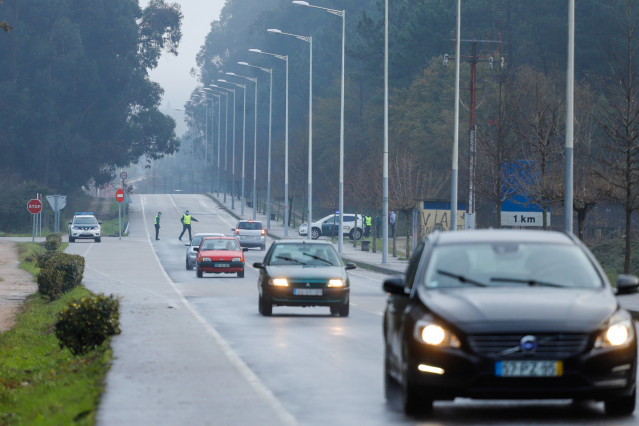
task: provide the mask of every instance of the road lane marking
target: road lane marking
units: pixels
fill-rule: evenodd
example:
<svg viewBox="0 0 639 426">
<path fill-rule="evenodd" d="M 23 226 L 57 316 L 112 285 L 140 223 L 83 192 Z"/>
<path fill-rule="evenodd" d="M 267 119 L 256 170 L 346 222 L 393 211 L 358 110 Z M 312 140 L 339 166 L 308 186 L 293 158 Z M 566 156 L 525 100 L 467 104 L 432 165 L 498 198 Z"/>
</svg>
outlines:
<svg viewBox="0 0 639 426">
<path fill-rule="evenodd" d="M 142 202 L 142 215 L 148 243 L 164 278 L 176 294 L 182 303 L 203 327 L 206 331 L 220 346 L 223 352 L 231 363 L 259 395 L 260 395 L 269 403 L 280 418 L 283 424 L 290 425 L 297 425 L 298 423 L 294 416 L 290 413 L 258 377 L 238 355 L 234 352 L 230 346 L 217 331 L 214 327 L 203 318 L 188 301 L 169 276 L 162 265 L 152 244 L 146 220 L 144 202 Z"/>
</svg>

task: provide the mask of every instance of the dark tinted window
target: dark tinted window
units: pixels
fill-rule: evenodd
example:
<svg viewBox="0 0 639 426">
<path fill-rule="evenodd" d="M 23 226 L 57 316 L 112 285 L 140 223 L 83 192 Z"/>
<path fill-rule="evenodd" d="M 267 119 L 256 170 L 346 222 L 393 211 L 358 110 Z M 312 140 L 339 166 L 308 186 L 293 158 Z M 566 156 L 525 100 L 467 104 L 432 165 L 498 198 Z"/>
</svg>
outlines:
<svg viewBox="0 0 639 426">
<path fill-rule="evenodd" d="M 239 222 L 238 225 L 238 229 L 255 230 L 261 230 L 262 226 L 261 222 Z"/>
</svg>

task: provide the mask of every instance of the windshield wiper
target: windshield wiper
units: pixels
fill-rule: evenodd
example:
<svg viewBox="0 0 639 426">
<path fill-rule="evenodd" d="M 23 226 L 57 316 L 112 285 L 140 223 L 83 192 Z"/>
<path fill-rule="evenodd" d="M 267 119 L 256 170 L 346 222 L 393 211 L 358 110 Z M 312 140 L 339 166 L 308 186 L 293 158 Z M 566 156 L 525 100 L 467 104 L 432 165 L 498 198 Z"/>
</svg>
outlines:
<svg viewBox="0 0 639 426">
<path fill-rule="evenodd" d="M 305 255 L 313 258 L 314 259 L 322 261 L 332 266 L 334 265 L 329 261 L 319 256 L 314 255 L 307 253 L 302 253 Z"/>
<path fill-rule="evenodd" d="M 480 287 L 487 287 L 487 285 L 483 283 L 466 277 L 462 275 L 454 274 L 450 272 L 442 270 L 437 270 L 437 273 L 454 278 L 460 281 L 460 282 L 467 283 Z"/>
<path fill-rule="evenodd" d="M 288 261 L 296 262 L 296 263 L 305 265 L 306 263 L 300 261 L 296 259 L 284 256 L 278 256 L 280 255 L 274 257 L 276 257 L 276 258 Z"/>
<path fill-rule="evenodd" d="M 524 279 L 510 278 L 494 277 L 489 280 L 492 282 L 508 282 L 528 284 L 530 286 L 541 286 L 548 287 L 565 288 L 566 286 L 560 284 L 549 282 L 541 281 L 533 279 Z"/>
</svg>

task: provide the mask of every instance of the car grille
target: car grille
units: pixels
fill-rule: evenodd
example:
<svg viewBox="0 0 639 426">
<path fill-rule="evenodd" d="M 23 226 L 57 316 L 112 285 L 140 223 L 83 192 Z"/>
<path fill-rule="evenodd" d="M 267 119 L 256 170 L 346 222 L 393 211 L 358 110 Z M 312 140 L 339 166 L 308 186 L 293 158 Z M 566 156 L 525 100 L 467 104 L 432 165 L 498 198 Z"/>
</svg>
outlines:
<svg viewBox="0 0 639 426">
<path fill-rule="evenodd" d="M 289 286 L 296 288 L 322 288 L 327 286 L 327 279 L 289 279 Z"/>
<path fill-rule="evenodd" d="M 584 351 L 588 341 L 588 335 L 582 334 L 532 334 L 500 335 L 474 335 L 467 337 L 472 351 L 483 357 L 505 359 L 531 358 L 563 359 L 571 357 Z M 526 351 L 522 350 L 520 346 L 523 336 L 535 336 L 535 341 L 537 345 L 534 350 Z"/>
</svg>

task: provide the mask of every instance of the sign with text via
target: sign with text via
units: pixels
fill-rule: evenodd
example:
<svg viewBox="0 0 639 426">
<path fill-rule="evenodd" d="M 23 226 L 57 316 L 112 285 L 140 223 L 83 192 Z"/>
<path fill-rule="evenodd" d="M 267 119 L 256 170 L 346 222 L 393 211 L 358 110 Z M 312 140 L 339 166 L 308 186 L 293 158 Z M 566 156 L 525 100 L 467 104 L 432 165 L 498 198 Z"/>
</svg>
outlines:
<svg viewBox="0 0 639 426">
<path fill-rule="evenodd" d="M 522 227 L 543 227 L 543 214 L 541 211 L 537 212 L 515 211 L 501 211 L 501 226 Z M 549 227 L 551 215 L 550 212 L 546 213 L 547 224 Z"/>
</svg>

